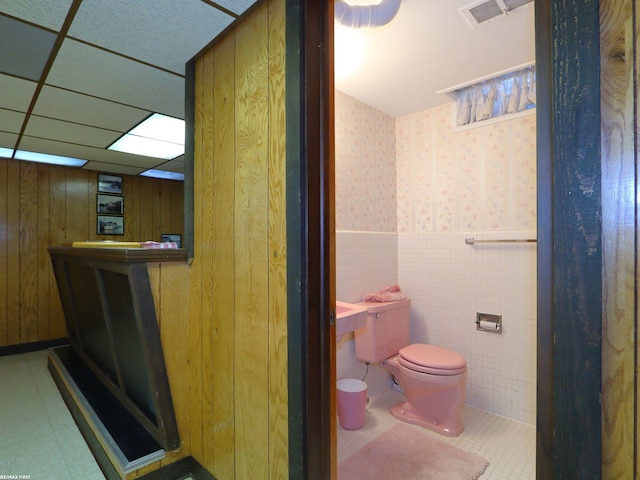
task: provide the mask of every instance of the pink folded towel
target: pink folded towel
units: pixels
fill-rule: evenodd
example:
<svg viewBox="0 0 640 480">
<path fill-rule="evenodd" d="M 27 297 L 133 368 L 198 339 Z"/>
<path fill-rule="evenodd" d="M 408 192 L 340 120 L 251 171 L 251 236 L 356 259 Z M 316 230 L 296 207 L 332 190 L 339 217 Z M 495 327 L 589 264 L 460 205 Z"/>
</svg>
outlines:
<svg viewBox="0 0 640 480">
<path fill-rule="evenodd" d="M 400 288 L 397 284 L 393 284 L 388 286 L 377 292 L 372 294 L 365 295 L 362 301 L 369 302 L 387 302 L 404 300 L 408 297 L 404 294 L 403 294 Z"/>
</svg>

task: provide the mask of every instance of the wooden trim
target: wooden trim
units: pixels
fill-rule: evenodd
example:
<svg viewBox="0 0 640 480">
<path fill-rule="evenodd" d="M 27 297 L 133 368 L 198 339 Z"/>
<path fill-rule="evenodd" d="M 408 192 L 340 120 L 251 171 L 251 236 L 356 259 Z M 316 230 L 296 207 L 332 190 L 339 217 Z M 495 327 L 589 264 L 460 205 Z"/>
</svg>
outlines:
<svg viewBox="0 0 640 480">
<path fill-rule="evenodd" d="M 194 259 L 194 168 L 195 134 L 195 96 L 196 64 L 195 60 L 191 60 L 186 64 L 185 71 L 185 143 L 184 166 L 184 224 L 183 247 L 186 251 L 187 259 Z"/>
<path fill-rule="evenodd" d="M 331 373 L 330 368 L 331 328 L 329 320 L 331 283 L 330 278 L 330 157 L 328 136 L 331 122 L 329 104 L 330 95 L 325 46 L 327 39 L 328 2 L 316 2 L 309 0 L 287 0 L 287 200 L 289 355 L 290 478 L 328 479 L 331 474 Z"/>
<path fill-rule="evenodd" d="M 45 350 L 50 348 L 69 344 L 69 339 L 66 337 L 62 338 L 33 342 L 29 343 L 0 347 L 0 357 L 5 356 L 22 354 L 37 351 Z"/>
<path fill-rule="evenodd" d="M 602 478 L 637 478 L 637 373 L 637 258 L 636 254 L 637 224 L 637 207 L 633 194 L 638 185 L 636 173 L 637 91 L 638 86 L 636 49 L 637 25 L 634 0 L 619 0 L 610 2 L 600 2 L 600 39 L 602 143 L 602 197 L 603 263 L 602 420 Z"/>
<path fill-rule="evenodd" d="M 164 480 L 181 478 L 186 479 L 191 478 L 195 480 L 216 480 L 214 476 L 209 472 L 196 460 L 192 456 L 188 456 L 154 471 L 139 477 L 138 480 Z"/>
<path fill-rule="evenodd" d="M 551 227 L 552 209 L 552 120 L 551 100 L 552 78 L 551 55 L 551 23 L 550 0 L 538 0 L 535 5 L 536 27 L 536 88 L 539 95 L 537 103 L 537 218 L 537 310 L 538 326 L 537 349 L 537 417 L 536 474 L 538 479 L 552 479 L 553 463 L 553 383 L 541 379 L 553 378 L 553 273 L 553 235 Z"/>
<path fill-rule="evenodd" d="M 72 257 L 95 259 L 101 261 L 116 262 L 129 264 L 136 263 L 160 262 L 169 261 L 182 261 L 186 260 L 186 251 L 183 249 L 170 249 L 116 248 L 86 248 L 64 247 L 48 247 L 49 254 Z"/>
<path fill-rule="evenodd" d="M 537 478 L 600 478 L 601 311 L 602 307 L 600 204 L 600 143 L 598 1 L 549 0 L 536 1 L 536 49 L 538 77 L 538 240 L 538 406 Z"/>
<path fill-rule="evenodd" d="M 328 207 L 329 239 L 328 245 L 329 251 L 329 263 L 327 267 L 329 278 L 329 304 L 331 309 L 330 342 L 328 356 L 329 365 L 330 403 L 329 419 L 330 433 L 330 455 L 331 463 L 330 478 L 334 480 L 338 478 L 337 469 L 338 465 L 337 444 L 338 425 L 337 416 L 337 391 L 335 387 L 337 383 L 336 340 L 335 325 L 336 314 L 335 310 L 336 300 L 336 271 L 337 267 L 336 254 L 335 185 L 335 86 L 334 81 L 335 77 L 334 70 L 334 2 L 328 2 L 326 26 L 325 57 L 325 68 L 327 72 L 324 80 L 328 83 L 327 90 L 328 103 L 327 107 L 329 120 L 328 131 L 326 141 L 327 155 L 329 160 L 328 171 L 328 185 L 330 201 Z"/>
</svg>

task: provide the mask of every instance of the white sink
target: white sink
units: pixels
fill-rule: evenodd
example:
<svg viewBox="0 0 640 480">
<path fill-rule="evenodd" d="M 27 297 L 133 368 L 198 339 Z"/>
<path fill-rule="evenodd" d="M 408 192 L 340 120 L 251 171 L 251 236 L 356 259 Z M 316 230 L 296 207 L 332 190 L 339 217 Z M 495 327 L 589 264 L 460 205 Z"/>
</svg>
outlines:
<svg viewBox="0 0 640 480">
<path fill-rule="evenodd" d="M 365 326 L 368 314 L 368 310 L 365 306 L 338 301 L 336 303 L 336 336 L 338 340 L 344 335 L 354 331 Z"/>
</svg>

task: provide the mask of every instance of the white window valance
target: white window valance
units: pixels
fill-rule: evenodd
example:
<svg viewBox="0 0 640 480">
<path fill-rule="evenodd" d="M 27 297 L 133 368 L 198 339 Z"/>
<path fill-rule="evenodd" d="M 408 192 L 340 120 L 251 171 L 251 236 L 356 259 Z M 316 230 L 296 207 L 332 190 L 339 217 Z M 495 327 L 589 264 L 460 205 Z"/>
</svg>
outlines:
<svg viewBox="0 0 640 480">
<path fill-rule="evenodd" d="M 484 80 L 479 83 L 462 88 L 455 91 L 457 99 L 456 122 L 459 127 L 508 114 L 516 113 L 535 107 L 536 101 L 536 77 L 535 66 L 531 65 L 525 68 L 489 79 Z"/>
</svg>

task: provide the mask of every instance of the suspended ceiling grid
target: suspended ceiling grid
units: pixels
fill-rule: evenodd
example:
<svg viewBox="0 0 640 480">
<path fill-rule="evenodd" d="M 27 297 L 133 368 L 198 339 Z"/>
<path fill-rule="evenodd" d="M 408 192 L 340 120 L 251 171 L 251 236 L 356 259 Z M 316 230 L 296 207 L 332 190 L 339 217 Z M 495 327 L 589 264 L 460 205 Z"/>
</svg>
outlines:
<svg viewBox="0 0 640 480">
<path fill-rule="evenodd" d="M 150 168 L 183 173 L 183 157 L 171 161 L 105 150 L 120 136 L 154 112 L 184 119 L 185 64 L 255 4 L 254 0 L 48 0 L 3 0 L 0 4 L 0 148 L 15 149 L 81 158 L 88 161 L 83 168 L 111 173 L 136 175 Z"/>
</svg>

